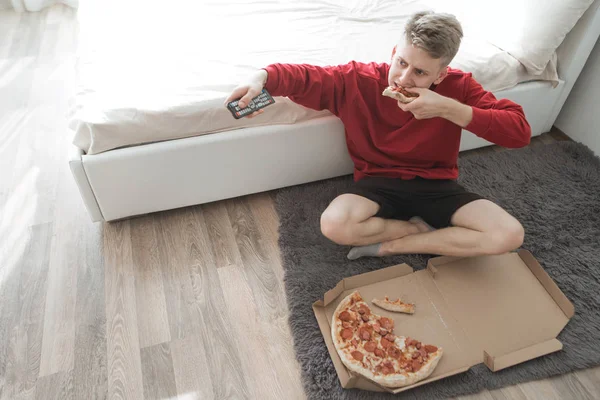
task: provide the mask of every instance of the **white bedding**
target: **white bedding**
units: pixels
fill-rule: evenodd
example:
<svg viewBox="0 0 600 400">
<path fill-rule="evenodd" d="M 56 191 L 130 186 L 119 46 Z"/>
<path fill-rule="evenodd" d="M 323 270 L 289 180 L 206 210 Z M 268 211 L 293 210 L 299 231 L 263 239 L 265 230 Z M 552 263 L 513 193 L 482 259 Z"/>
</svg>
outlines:
<svg viewBox="0 0 600 400">
<path fill-rule="evenodd" d="M 222 104 L 234 86 L 256 69 L 275 62 L 326 65 L 342 64 L 352 60 L 388 62 L 394 44 L 401 38 L 404 23 L 413 12 L 430 8 L 427 0 L 398 1 L 288 0 L 251 2 L 240 0 L 191 1 L 175 0 L 167 2 L 141 1 L 97 1 L 84 2 L 79 8 L 80 48 L 77 69 L 79 85 L 73 101 L 70 127 L 74 130 L 74 144 L 90 155 L 120 147 L 192 136 L 250 126 L 292 123 L 328 115 L 327 111 L 315 112 L 281 97 L 262 115 L 252 119 L 235 120 Z M 555 54 L 542 74 L 532 76 L 515 57 L 465 30 L 466 34 L 460 52 L 450 66 L 471 72 L 487 90 L 496 91 L 509 88 L 521 82 L 537 79 L 557 81 Z"/>
</svg>

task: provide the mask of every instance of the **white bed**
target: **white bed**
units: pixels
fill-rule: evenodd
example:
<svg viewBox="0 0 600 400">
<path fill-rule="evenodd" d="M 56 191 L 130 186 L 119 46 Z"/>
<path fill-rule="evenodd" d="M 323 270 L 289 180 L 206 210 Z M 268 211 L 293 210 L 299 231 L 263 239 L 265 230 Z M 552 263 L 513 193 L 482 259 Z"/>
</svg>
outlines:
<svg viewBox="0 0 600 400">
<path fill-rule="evenodd" d="M 235 121 L 221 103 L 235 85 L 255 69 L 273 62 L 309 63 L 320 65 L 342 64 L 351 60 L 386 62 L 408 16 L 416 11 L 428 8 L 454 12 L 462 20 L 466 38 L 451 66 L 472 72 L 477 80 L 499 97 L 508 97 L 523 105 L 534 134 L 549 131 L 600 32 L 599 1 L 573 0 L 571 23 L 566 18 L 553 26 L 571 31 L 558 49 L 563 37 L 555 37 L 556 45 L 540 55 L 520 46 L 524 31 L 530 40 L 547 33 L 513 29 L 511 35 L 497 36 L 495 10 L 482 11 L 472 7 L 471 0 L 446 5 L 438 0 L 353 2 L 312 0 L 267 2 L 217 1 L 190 2 L 174 0 L 167 9 L 157 3 L 133 1 L 118 5 L 119 13 L 108 4 L 80 6 L 79 88 L 73 99 L 72 127 L 74 135 L 71 168 L 93 221 L 120 219 L 135 215 L 208 202 L 351 173 L 353 168 L 346 151 L 342 123 L 328 112 L 309 110 L 281 97 L 258 118 Z M 490 144 L 465 131 L 461 150 Z M 493 28 L 489 35 L 481 30 L 483 26 Z"/>
</svg>

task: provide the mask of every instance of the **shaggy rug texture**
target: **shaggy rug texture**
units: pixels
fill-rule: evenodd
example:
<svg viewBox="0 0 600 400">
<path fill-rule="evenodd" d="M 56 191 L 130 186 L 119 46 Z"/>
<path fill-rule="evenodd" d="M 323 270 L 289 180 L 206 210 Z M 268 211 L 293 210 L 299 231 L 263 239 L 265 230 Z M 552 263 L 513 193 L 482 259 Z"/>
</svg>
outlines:
<svg viewBox="0 0 600 400">
<path fill-rule="evenodd" d="M 600 365 L 600 235 L 600 160 L 584 145 L 573 142 L 559 142 L 523 149 L 472 155 L 460 160 L 460 182 L 469 190 L 474 191 L 497 203 L 522 222 L 526 232 L 523 248 L 530 250 L 575 306 L 575 315 L 557 338 L 564 344 L 564 350 L 494 373 L 480 364 L 463 373 L 397 395 L 342 389 L 312 310 L 311 305 L 342 278 L 405 262 L 417 269 L 425 268 L 429 255 L 392 256 L 380 259 L 371 257 L 350 261 L 345 257 L 350 247 L 336 245 L 321 235 L 319 223 L 320 214 L 336 196 L 343 194 L 353 181 L 349 176 L 282 189 L 276 194 L 276 208 L 280 218 L 280 246 L 285 274 L 285 286 L 296 355 L 301 366 L 303 385 L 309 399 L 378 399 L 419 398 L 435 399 L 474 393 L 486 388 L 491 389 L 565 373 L 573 370 Z"/>
</svg>

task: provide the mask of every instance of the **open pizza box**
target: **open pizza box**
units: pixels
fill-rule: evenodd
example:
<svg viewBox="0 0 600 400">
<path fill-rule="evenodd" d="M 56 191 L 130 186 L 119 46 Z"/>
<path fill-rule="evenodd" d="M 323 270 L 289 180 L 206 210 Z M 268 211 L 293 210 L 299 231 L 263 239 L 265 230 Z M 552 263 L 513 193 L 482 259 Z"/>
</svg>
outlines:
<svg viewBox="0 0 600 400">
<path fill-rule="evenodd" d="M 574 307 L 529 251 L 522 250 L 502 255 L 467 258 L 439 257 L 430 259 L 427 268 L 416 272 L 406 263 L 344 279 L 324 295 L 324 299 L 314 303 L 313 308 L 342 387 L 397 393 L 463 372 L 482 362 L 493 372 L 563 349 L 556 337 L 574 314 Z M 394 334 L 413 338 L 443 348 L 444 354 L 433 373 L 426 379 L 406 387 L 390 389 L 350 372 L 341 361 L 331 339 L 331 318 L 339 302 L 354 290 L 358 290 L 373 312 L 393 319 L 395 324 Z M 372 304 L 371 299 L 388 295 L 392 299 L 400 298 L 404 301 L 417 304 L 415 314 L 404 314 L 387 311 Z"/>
</svg>

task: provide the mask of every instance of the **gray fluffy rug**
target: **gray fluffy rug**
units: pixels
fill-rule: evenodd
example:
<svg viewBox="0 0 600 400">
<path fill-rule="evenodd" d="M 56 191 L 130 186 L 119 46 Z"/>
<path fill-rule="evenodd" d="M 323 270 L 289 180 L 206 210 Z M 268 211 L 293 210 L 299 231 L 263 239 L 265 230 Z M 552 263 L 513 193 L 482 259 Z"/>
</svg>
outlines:
<svg viewBox="0 0 600 400">
<path fill-rule="evenodd" d="M 296 354 L 301 366 L 303 383 L 308 399 L 382 399 L 417 398 L 435 399 L 462 395 L 556 375 L 583 368 L 600 365 L 600 282 L 600 162 L 587 147 L 574 142 L 558 142 L 552 144 L 496 153 L 474 155 L 460 161 L 461 175 L 460 182 L 470 190 L 475 191 L 500 205 L 521 221 L 527 231 L 523 248 L 530 250 L 575 306 L 576 314 L 559 336 L 565 350 L 494 373 L 481 364 L 464 373 L 395 396 L 358 390 L 343 390 L 340 385 L 310 305 L 343 278 L 404 262 L 419 270 L 425 267 L 428 256 L 418 255 L 388 257 L 384 259 L 364 258 L 354 261 L 345 259 L 349 247 L 335 245 L 321 235 L 319 227 L 320 214 L 337 195 L 342 194 L 352 181 L 349 176 L 284 189 L 277 192 L 276 206 L 280 219 L 280 246 L 285 272 L 285 285 Z"/>
</svg>

